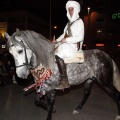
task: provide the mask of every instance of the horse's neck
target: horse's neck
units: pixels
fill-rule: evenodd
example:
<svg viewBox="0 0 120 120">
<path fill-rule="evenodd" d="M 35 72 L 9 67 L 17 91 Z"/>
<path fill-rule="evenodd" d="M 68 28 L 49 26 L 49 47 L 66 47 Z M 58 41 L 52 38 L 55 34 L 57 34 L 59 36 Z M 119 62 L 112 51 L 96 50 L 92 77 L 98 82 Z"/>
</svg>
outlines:
<svg viewBox="0 0 120 120">
<path fill-rule="evenodd" d="M 54 69 L 55 62 L 55 58 L 54 54 L 51 54 L 49 57 L 48 67 L 52 70 Z"/>
<path fill-rule="evenodd" d="M 46 66 L 42 63 L 40 62 L 41 63 L 37 63 L 37 58 L 35 54 L 33 53 L 32 59 L 32 63 L 31 61 L 33 67 L 36 68 L 41 65 L 45 66 L 44 67 L 48 67 L 49 69 L 54 70 L 55 65 L 54 67 L 55 64 L 55 61 L 54 54 L 51 54 L 48 58 L 48 62 L 49 60 L 48 65 L 49 66 Z"/>
</svg>

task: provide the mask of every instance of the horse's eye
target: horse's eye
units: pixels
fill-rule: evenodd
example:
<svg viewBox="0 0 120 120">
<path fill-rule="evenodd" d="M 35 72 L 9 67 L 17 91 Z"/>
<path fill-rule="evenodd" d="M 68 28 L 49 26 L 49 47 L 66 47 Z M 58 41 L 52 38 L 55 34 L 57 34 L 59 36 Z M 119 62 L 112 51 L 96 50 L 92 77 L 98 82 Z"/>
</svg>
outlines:
<svg viewBox="0 0 120 120">
<path fill-rule="evenodd" d="M 20 55 L 23 51 L 24 50 L 19 50 L 18 52 Z"/>
</svg>

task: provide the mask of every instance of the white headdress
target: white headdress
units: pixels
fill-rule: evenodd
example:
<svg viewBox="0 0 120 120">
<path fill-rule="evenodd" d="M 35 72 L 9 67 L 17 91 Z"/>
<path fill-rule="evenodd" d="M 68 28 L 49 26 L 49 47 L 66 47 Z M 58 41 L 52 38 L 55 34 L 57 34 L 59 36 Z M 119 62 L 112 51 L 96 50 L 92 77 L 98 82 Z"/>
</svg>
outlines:
<svg viewBox="0 0 120 120">
<path fill-rule="evenodd" d="M 69 0 L 66 4 L 67 15 L 68 19 L 72 22 L 77 19 L 79 18 L 80 6 L 80 4 L 79 3 L 75 1 L 71 1 Z M 74 12 L 72 18 L 70 15 L 68 9 L 69 7 L 73 7 L 74 8 Z"/>
</svg>

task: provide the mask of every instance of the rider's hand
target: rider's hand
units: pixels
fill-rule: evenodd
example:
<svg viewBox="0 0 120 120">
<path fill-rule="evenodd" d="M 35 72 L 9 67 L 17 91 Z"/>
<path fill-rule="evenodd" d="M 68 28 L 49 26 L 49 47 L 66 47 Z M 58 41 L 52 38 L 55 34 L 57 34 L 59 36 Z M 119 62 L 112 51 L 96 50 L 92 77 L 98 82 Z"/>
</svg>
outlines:
<svg viewBox="0 0 120 120">
<path fill-rule="evenodd" d="M 56 44 L 58 42 L 56 40 L 52 40 L 52 43 Z"/>
<path fill-rule="evenodd" d="M 64 38 L 60 41 L 63 43 L 65 43 L 66 42 L 66 38 Z"/>
</svg>

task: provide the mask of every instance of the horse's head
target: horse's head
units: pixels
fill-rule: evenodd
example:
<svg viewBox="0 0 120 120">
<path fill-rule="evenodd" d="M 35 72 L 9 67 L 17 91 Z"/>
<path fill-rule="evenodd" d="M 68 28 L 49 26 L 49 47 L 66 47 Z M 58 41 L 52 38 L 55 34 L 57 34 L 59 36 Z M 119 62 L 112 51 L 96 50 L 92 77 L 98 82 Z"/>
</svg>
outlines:
<svg viewBox="0 0 120 120">
<path fill-rule="evenodd" d="M 5 33 L 5 37 L 8 39 L 7 44 L 8 49 L 11 54 L 13 55 L 16 67 L 16 72 L 17 76 L 21 78 L 26 79 L 30 72 L 30 68 L 34 66 L 31 60 L 33 60 L 33 55 L 35 59 L 35 57 L 31 49 L 29 49 L 29 48 L 26 44 L 23 39 L 23 37 L 21 37 L 21 34 L 19 30 L 17 29 L 15 33 L 11 36 L 8 35 L 8 33 Z"/>
</svg>

